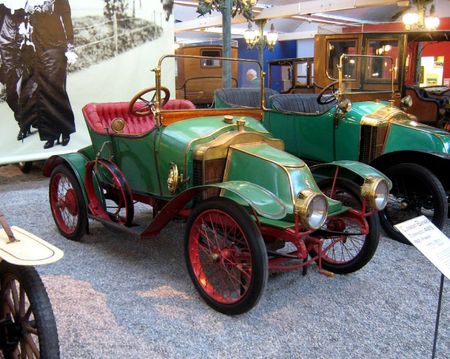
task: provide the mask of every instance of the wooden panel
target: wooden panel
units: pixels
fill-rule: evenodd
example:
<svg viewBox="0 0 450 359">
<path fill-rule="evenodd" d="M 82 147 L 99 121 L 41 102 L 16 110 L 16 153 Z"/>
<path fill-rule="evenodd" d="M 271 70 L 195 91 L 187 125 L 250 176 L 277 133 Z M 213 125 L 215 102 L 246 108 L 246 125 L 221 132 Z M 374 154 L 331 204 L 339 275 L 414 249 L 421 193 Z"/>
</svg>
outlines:
<svg viewBox="0 0 450 359">
<path fill-rule="evenodd" d="M 199 117 L 212 116 L 217 116 L 232 115 L 237 117 L 245 116 L 252 117 L 261 121 L 262 120 L 263 112 L 259 109 L 236 109 L 226 108 L 224 109 L 203 109 L 180 111 L 161 111 L 161 121 L 163 125 L 168 125 L 172 123 L 187 119 Z"/>
<path fill-rule="evenodd" d="M 438 117 L 439 109 L 438 105 L 435 101 L 431 100 L 421 99 L 414 90 L 410 89 L 406 89 L 406 94 L 411 95 L 413 102 L 413 106 L 405 112 L 416 116 L 419 122 L 433 122 L 437 121 Z"/>
</svg>

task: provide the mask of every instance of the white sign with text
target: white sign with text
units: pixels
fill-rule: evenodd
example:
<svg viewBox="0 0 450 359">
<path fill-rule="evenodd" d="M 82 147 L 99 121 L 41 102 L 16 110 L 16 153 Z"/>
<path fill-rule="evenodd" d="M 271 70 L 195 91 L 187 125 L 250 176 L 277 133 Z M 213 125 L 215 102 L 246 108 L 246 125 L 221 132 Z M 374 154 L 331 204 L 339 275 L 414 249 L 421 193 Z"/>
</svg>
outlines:
<svg viewBox="0 0 450 359">
<path fill-rule="evenodd" d="M 424 216 L 420 216 L 401 223 L 394 226 L 427 258 L 427 259 L 435 265 L 437 269 L 449 279 L 450 279 L 450 239 L 435 226 L 429 219 Z"/>
</svg>

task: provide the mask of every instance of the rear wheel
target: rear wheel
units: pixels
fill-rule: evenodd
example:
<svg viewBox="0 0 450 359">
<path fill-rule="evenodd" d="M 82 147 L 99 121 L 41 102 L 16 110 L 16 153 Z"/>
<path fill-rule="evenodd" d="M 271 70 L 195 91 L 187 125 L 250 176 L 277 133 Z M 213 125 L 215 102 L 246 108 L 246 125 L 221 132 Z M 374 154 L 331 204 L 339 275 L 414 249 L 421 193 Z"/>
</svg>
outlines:
<svg viewBox="0 0 450 359">
<path fill-rule="evenodd" d="M 342 234 L 328 237 L 323 239 L 323 249 L 327 248 L 335 240 L 340 239 L 326 251 L 322 255 L 322 267 L 327 270 L 340 274 L 346 274 L 359 270 L 369 262 L 375 253 L 379 242 L 379 225 L 378 216 L 375 214 L 366 218 L 357 216 L 347 212 L 337 216 L 329 217 L 323 228 L 330 231 L 341 232 Z M 361 204 L 360 188 L 355 183 L 341 179 L 337 179 L 333 193 L 331 194 L 332 180 L 325 180 L 319 184 L 320 188 L 327 196 L 340 201 L 346 206 L 360 210 Z M 314 251 L 310 255 L 317 255 Z"/>
<path fill-rule="evenodd" d="M 407 244 L 411 244 L 394 226 L 394 225 L 416 217 L 421 215 L 425 216 L 439 228 L 442 228 L 447 218 L 448 210 L 448 203 L 445 191 L 440 181 L 431 171 L 424 167 L 413 163 L 404 163 L 390 167 L 384 172 L 391 180 L 393 185 L 386 208 L 380 212 L 380 221 L 383 228 L 388 235 L 395 240 Z"/>
<path fill-rule="evenodd" d="M 131 226 L 134 218 L 134 207 L 132 193 L 124 174 L 120 170 L 113 162 L 104 159 L 100 159 L 89 162 L 86 167 L 85 186 L 89 202 L 88 207 L 93 215 L 127 226 Z"/>
<path fill-rule="evenodd" d="M 52 215 L 57 226 L 62 235 L 69 239 L 78 240 L 86 233 L 87 227 L 87 210 L 83 194 L 78 181 L 73 173 L 66 165 L 62 164 L 57 166 L 52 172 L 49 187 L 49 198 Z"/>
<path fill-rule="evenodd" d="M 255 306 L 263 293 L 268 278 L 268 261 L 264 243 L 260 232 L 247 212 L 233 201 L 225 198 L 215 198 L 206 201 L 197 206 L 188 220 L 185 238 L 185 256 L 189 274 L 198 292 L 211 307 L 220 312 L 230 315 L 240 314 L 246 312 Z"/>
<path fill-rule="evenodd" d="M 34 268 L 12 265 L 4 261 L 0 265 L 1 284 L 0 295 L 0 346 L 4 358 L 42 358 L 55 359 L 59 358 L 59 345 L 55 320 L 49 299 L 42 281 Z"/>
</svg>

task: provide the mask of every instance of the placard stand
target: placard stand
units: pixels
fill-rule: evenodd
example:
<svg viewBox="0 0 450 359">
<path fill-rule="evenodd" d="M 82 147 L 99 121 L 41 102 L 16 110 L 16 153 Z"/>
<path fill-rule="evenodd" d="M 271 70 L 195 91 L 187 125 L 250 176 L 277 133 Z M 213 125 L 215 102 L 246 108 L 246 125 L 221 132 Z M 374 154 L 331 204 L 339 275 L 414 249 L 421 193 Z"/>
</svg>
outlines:
<svg viewBox="0 0 450 359">
<path fill-rule="evenodd" d="M 437 314 L 435 328 L 434 340 L 433 344 L 432 359 L 434 359 L 435 358 L 437 342 L 438 334 L 439 323 L 441 310 L 442 299 L 444 280 L 444 276 L 445 275 L 441 274 L 440 288 L 439 292 L 439 296 Z"/>
<path fill-rule="evenodd" d="M 433 345 L 432 359 L 435 358 L 436 352 L 439 324 L 441 310 L 444 280 L 444 276 L 450 279 L 450 239 L 443 233 L 429 220 L 424 216 L 420 216 L 401 223 L 394 226 L 436 267 L 441 273 L 441 277 L 437 312 Z"/>
</svg>

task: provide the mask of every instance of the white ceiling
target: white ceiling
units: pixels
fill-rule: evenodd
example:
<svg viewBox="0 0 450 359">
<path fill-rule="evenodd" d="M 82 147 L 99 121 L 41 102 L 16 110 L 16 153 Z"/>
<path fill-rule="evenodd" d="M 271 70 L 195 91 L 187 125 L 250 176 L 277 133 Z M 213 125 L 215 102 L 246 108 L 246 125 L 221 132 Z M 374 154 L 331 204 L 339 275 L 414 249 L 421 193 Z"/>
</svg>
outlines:
<svg viewBox="0 0 450 359">
<path fill-rule="evenodd" d="M 398 17 L 401 12 L 407 9 L 404 5 L 405 1 L 390 0 L 277 0 L 259 0 L 257 6 L 268 7 L 255 15 L 256 18 L 265 18 L 269 20 L 264 30 L 268 31 L 272 22 L 281 39 L 279 40 L 296 38 L 300 39 L 311 37 L 318 32 L 338 32 L 344 26 L 356 26 L 361 29 L 361 24 L 381 23 L 392 22 L 394 17 Z M 175 0 L 174 17 L 177 22 L 175 26 L 177 42 L 186 42 L 205 41 L 221 39 L 221 13 L 216 13 L 200 17 L 196 10 L 196 6 L 181 5 L 182 2 L 196 3 L 198 0 Z M 237 16 L 233 21 L 232 31 L 234 39 L 240 37 L 247 26 L 247 22 L 243 17 Z M 450 0 L 435 0 L 436 12 L 439 16 L 450 17 Z M 196 28 L 195 31 L 187 31 L 192 28 Z"/>
</svg>

